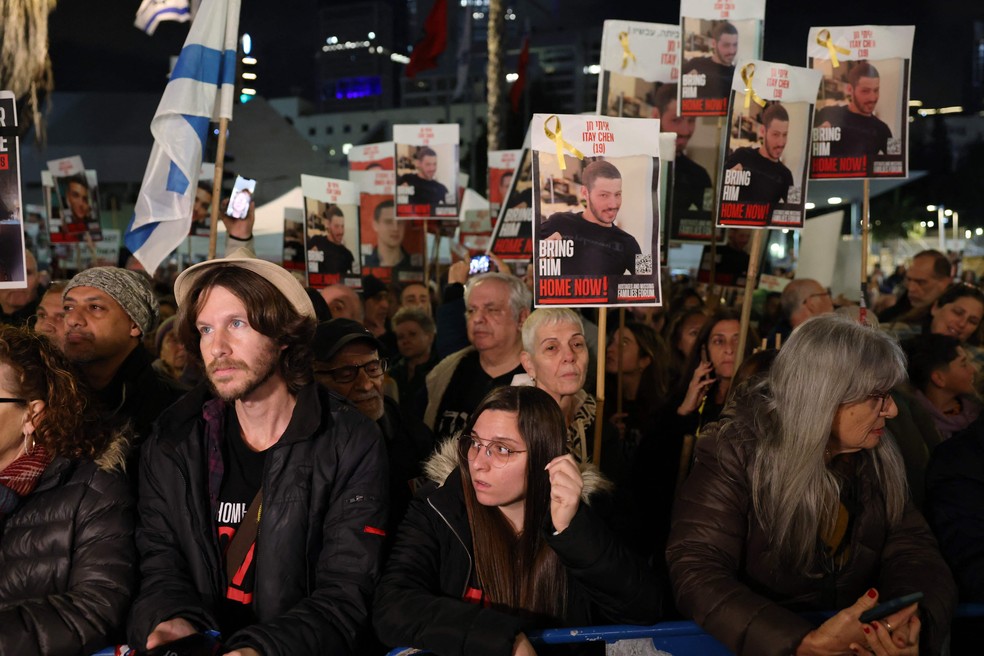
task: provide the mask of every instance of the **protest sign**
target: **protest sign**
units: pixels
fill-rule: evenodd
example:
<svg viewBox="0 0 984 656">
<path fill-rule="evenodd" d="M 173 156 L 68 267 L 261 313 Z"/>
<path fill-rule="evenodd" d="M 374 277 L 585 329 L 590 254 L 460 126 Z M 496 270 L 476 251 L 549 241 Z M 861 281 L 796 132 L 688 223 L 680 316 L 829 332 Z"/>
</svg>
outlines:
<svg viewBox="0 0 984 656">
<path fill-rule="evenodd" d="M 908 177 L 908 109 L 910 68 L 914 26 L 864 26 L 848 27 L 814 27 L 810 29 L 807 51 L 808 66 L 820 72 L 823 78 L 817 99 L 812 144 L 810 178 L 815 179 Z"/>
<path fill-rule="evenodd" d="M 647 118 L 653 117 L 656 91 L 664 84 L 678 82 L 680 67 L 680 30 L 678 25 L 672 25 L 616 20 L 604 21 L 600 63 L 601 72 L 598 87 L 596 114 L 609 116 Z"/>
<path fill-rule="evenodd" d="M 395 146 L 396 186 L 396 217 L 403 218 L 457 217 L 458 213 L 459 126 L 455 124 L 433 124 L 429 125 L 394 125 L 393 130 Z"/>
<path fill-rule="evenodd" d="M 805 219 L 806 190 L 809 159 L 809 146 L 815 97 L 820 83 L 819 71 L 758 60 L 741 60 L 731 90 L 724 161 L 721 174 L 722 182 L 718 196 L 718 227 L 801 228 Z"/>
<path fill-rule="evenodd" d="M 90 240 L 97 241 L 102 239 L 99 211 L 97 176 L 95 171 L 85 169 L 81 157 L 76 156 L 47 161 L 48 171 L 52 177 L 52 204 L 49 215 L 49 226 L 52 243 L 75 243 Z"/>
<path fill-rule="evenodd" d="M 305 175 L 301 175 L 301 184 L 305 207 L 305 246 L 309 287 L 320 288 L 341 282 L 360 288 L 361 261 L 353 255 L 359 252 L 359 222 L 358 209 L 359 195 L 356 185 L 349 181 Z"/>
<path fill-rule="evenodd" d="M 765 0 L 681 0 L 681 27 L 683 59 L 680 69 L 679 109 L 682 116 L 725 116 L 727 112 L 729 92 L 735 70 L 735 61 L 762 58 L 763 25 L 765 16 Z"/>
<path fill-rule="evenodd" d="M 536 305 L 597 306 L 655 305 L 660 303 L 659 270 L 659 215 L 653 192 L 658 191 L 659 157 L 659 121 L 591 116 L 535 114 L 531 125 L 532 147 L 534 251 L 534 301 Z"/>
</svg>

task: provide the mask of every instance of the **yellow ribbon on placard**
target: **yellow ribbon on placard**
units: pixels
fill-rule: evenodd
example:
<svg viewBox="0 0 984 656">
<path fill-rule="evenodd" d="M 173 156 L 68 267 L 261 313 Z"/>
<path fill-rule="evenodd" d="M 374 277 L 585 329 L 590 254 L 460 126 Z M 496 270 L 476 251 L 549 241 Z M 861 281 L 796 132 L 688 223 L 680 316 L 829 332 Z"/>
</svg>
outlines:
<svg viewBox="0 0 984 656">
<path fill-rule="evenodd" d="M 555 143 L 557 156 L 558 165 L 561 170 L 566 170 L 566 164 L 564 154 L 565 150 L 569 152 L 580 160 L 584 159 L 585 155 L 570 143 L 563 139 L 561 125 L 558 115 L 551 115 L 544 121 L 544 130 L 547 137 Z M 551 119 L 555 119 L 555 126 L 554 131 L 548 126 Z"/>
<path fill-rule="evenodd" d="M 827 47 L 833 67 L 839 67 L 839 61 L 837 55 L 839 53 L 843 55 L 851 55 L 850 50 L 836 45 L 833 42 L 830 31 L 826 29 L 822 29 L 818 34 L 817 41 L 818 45 Z"/>
<path fill-rule="evenodd" d="M 623 50 L 621 69 L 626 69 L 630 56 L 634 63 L 637 62 L 637 58 L 631 50 L 629 46 L 628 32 L 624 31 L 619 33 L 618 37 Z"/>
<path fill-rule="evenodd" d="M 755 70 L 755 65 L 750 63 L 741 68 L 741 77 L 745 85 L 744 109 L 748 110 L 750 106 L 750 101 L 754 100 L 759 105 L 763 107 L 766 105 L 766 101 L 757 94 L 752 87 L 752 82 Z"/>
</svg>

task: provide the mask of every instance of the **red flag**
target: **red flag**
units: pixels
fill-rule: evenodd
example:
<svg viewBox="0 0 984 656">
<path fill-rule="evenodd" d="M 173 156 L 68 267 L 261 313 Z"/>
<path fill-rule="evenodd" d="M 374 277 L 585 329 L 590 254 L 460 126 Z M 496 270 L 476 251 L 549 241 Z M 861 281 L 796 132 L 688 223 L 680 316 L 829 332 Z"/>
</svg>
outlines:
<svg viewBox="0 0 984 656">
<path fill-rule="evenodd" d="M 517 78 L 510 90 L 510 98 L 512 110 L 518 112 L 523 93 L 525 88 L 529 55 L 529 38 L 527 35 L 524 39 L 523 46 L 519 56 L 517 67 Z"/>
<path fill-rule="evenodd" d="M 424 24 L 424 37 L 415 45 L 406 68 L 406 76 L 411 79 L 419 72 L 437 67 L 437 59 L 443 52 L 447 45 L 447 0 L 436 0 Z"/>
</svg>

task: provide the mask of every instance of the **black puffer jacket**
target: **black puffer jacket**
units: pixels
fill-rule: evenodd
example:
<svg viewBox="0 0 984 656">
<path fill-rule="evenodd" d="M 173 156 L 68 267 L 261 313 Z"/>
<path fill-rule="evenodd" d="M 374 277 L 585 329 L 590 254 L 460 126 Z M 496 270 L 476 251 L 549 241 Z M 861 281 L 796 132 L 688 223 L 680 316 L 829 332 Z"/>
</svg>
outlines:
<svg viewBox="0 0 984 656">
<path fill-rule="evenodd" d="M 920 603 L 922 655 L 939 653 L 957 602 L 955 586 L 926 522 L 909 501 L 898 524 L 888 524 L 886 503 L 876 475 L 873 457 L 866 451 L 843 455 L 845 468 L 854 472 L 858 513 L 851 523 L 848 560 L 839 567 L 817 564 L 807 572 L 774 565 L 773 541 L 763 528 L 752 504 L 751 467 L 758 439 L 748 415 L 762 409 L 764 402 L 742 404 L 740 398 L 734 407 L 737 417 L 728 414 L 720 423 L 709 425 L 698 442 L 696 465 L 677 496 L 666 555 L 678 609 L 739 655 L 770 656 L 790 655 L 815 625 L 797 613 L 809 611 L 836 611 L 851 605 L 873 586 L 884 600 L 921 590 L 926 596 Z"/>
<path fill-rule="evenodd" d="M 359 631 L 368 625 L 370 599 L 378 571 L 382 537 L 374 530 L 386 525 L 387 473 L 386 456 L 378 427 L 363 415 L 313 383 L 299 390 L 293 416 L 281 439 L 268 450 L 263 473 L 263 507 L 256 547 L 256 582 L 252 607 L 259 623 L 224 638 L 227 648 L 253 647 L 266 656 L 309 654 L 350 654 Z M 225 574 L 207 487 L 208 468 L 202 406 L 209 397 L 206 386 L 202 384 L 169 409 L 160 419 L 153 438 L 145 443 L 141 459 L 139 522 L 136 539 L 141 559 L 142 587 L 133 608 L 128 632 L 131 645 L 145 645 L 148 634 L 162 621 L 181 616 L 202 629 L 218 628 L 215 611 L 225 591 Z"/>
<path fill-rule="evenodd" d="M 125 440 L 119 437 L 96 462 L 56 457 L 41 476 L 35 489 L 23 500 L 23 504 L 0 525 L 0 655 L 44 654 L 49 656 L 89 654 L 121 639 L 129 603 L 136 586 L 136 556 L 133 541 L 134 521 L 132 496 L 122 470 L 125 454 Z"/>
<path fill-rule="evenodd" d="M 531 626 L 520 617 L 464 600 L 473 572 L 472 540 L 466 512 L 460 472 L 449 468 L 449 440 L 428 464 L 428 475 L 445 483 L 427 495 L 413 500 L 400 530 L 378 590 L 372 618 L 377 634 L 383 642 L 392 646 L 410 646 L 428 649 L 439 655 L 493 656 L 510 654 L 518 632 L 546 626 Z M 569 527 L 558 535 L 547 535 L 547 543 L 555 550 L 568 573 L 567 624 L 571 626 L 605 623 L 651 624 L 660 618 L 660 590 L 654 573 L 617 541 L 601 519 L 582 501 Z M 596 474 L 586 474 L 582 500 L 606 482 Z"/>
</svg>

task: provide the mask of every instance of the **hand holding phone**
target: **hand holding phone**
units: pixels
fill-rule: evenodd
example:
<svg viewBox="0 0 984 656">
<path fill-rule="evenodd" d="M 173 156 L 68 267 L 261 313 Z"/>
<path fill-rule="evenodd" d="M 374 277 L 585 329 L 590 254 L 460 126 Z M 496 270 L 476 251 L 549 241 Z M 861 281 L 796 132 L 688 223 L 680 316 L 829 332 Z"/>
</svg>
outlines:
<svg viewBox="0 0 984 656">
<path fill-rule="evenodd" d="M 246 179 L 238 175 L 226 211 L 228 216 L 241 220 L 246 218 L 249 210 L 249 206 L 252 201 L 255 189 L 256 181 L 251 179 Z"/>
<path fill-rule="evenodd" d="M 863 623 L 869 623 L 876 620 L 880 620 L 901 610 L 923 599 L 924 595 L 921 591 L 898 597 L 879 604 L 861 614 L 859 620 Z"/>
</svg>

